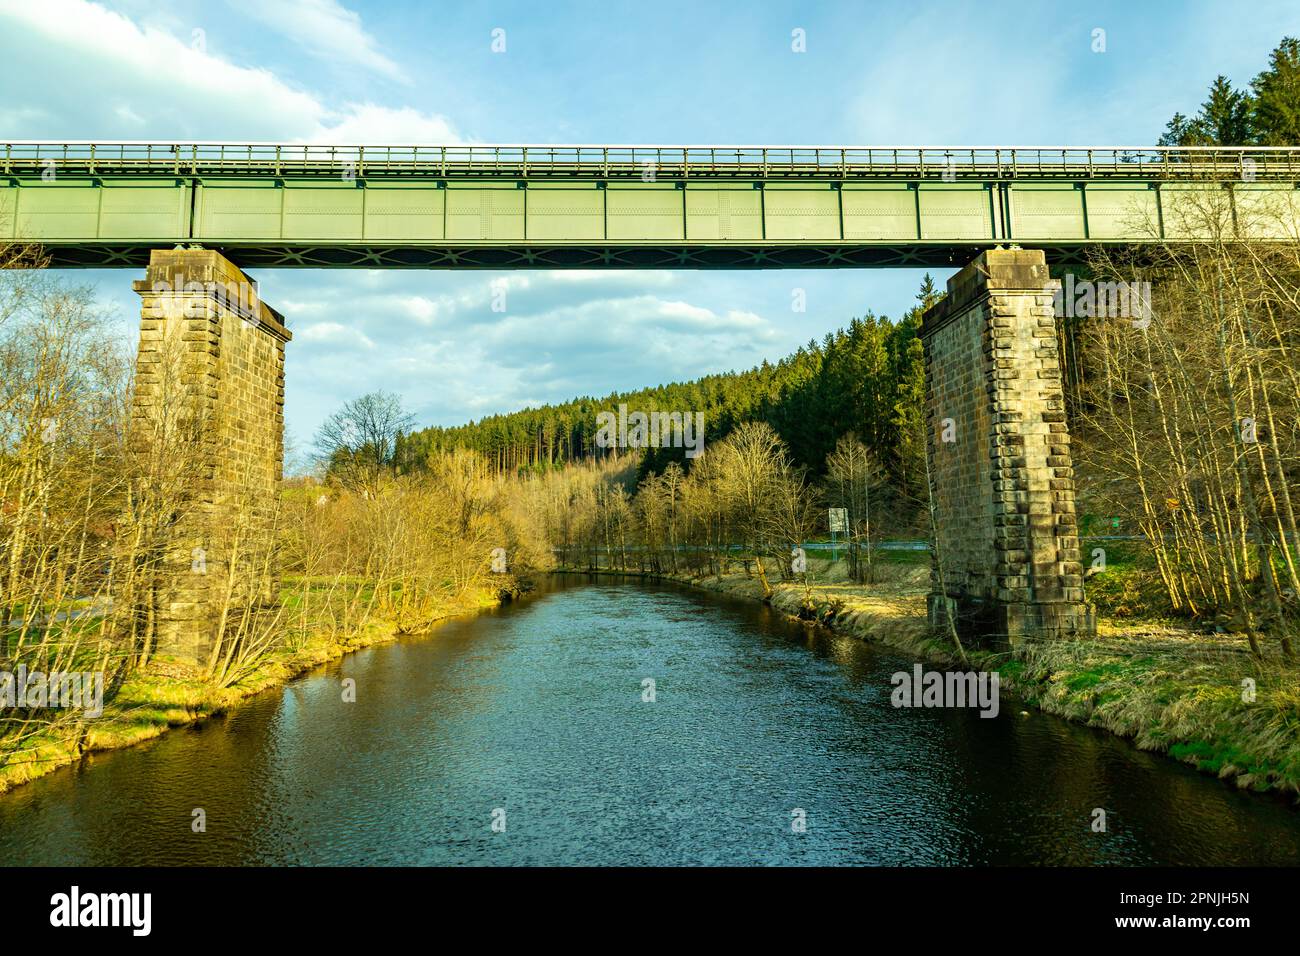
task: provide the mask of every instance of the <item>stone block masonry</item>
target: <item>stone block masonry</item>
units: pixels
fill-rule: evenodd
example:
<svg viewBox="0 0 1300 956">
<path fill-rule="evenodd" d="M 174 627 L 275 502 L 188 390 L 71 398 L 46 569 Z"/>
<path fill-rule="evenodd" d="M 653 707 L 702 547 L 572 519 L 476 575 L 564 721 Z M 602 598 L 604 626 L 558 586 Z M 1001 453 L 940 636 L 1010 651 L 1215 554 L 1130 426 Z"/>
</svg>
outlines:
<svg viewBox="0 0 1300 956">
<path fill-rule="evenodd" d="M 274 534 L 283 464 L 284 349 L 291 337 L 280 314 L 257 298 L 255 282 L 219 253 L 204 249 L 153 250 L 145 279 L 133 284 L 143 301 L 132 419 L 132 438 L 138 474 L 132 476 L 136 505 L 157 538 L 148 596 L 137 612 L 148 622 L 143 632 L 158 650 L 199 665 L 207 664 L 219 634 L 231 630 L 244 608 L 274 604 L 279 586 Z"/>
<path fill-rule="evenodd" d="M 925 351 L 929 459 L 938 533 L 929 606 L 931 625 L 945 627 L 951 614 L 963 639 L 979 644 L 1017 643 L 1023 639 L 1065 637 L 1094 631 L 1094 617 L 1084 598 L 1083 571 L 1075 508 L 1075 487 L 1053 302 L 1054 288 L 1042 250 L 987 250 L 948 282 L 948 296 L 925 313 L 921 330 Z"/>
</svg>

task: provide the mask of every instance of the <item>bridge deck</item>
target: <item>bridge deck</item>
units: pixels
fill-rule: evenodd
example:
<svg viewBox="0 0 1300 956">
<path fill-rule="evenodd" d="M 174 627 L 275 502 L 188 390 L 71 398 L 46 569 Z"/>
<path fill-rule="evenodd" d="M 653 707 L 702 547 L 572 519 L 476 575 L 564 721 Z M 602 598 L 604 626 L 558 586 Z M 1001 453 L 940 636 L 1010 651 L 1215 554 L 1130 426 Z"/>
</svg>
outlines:
<svg viewBox="0 0 1300 956">
<path fill-rule="evenodd" d="M 153 249 L 183 243 L 218 249 L 242 266 L 518 268 L 588 267 L 737 268 L 959 265 L 993 245 L 1019 242 L 1049 249 L 1055 261 L 1077 259 L 1089 245 L 1200 239 L 1219 230 L 1205 219 L 1208 206 L 1228 235 L 1296 239 L 1300 210 L 1300 149 L 1278 148 L 563 146 L 342 146 L 269 144 L 12 142 L 0 144 L 0 240 L 39 241 L 59 265 L 139 266 Z"/>
</svg>

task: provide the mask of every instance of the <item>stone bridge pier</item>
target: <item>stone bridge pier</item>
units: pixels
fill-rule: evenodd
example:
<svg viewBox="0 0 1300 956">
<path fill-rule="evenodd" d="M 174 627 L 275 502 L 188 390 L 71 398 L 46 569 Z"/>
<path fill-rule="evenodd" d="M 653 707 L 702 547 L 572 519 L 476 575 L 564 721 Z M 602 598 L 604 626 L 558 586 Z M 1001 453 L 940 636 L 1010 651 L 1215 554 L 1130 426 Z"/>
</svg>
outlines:
<svg viewBox="0 0 1300 956">
<path fill-rule="evenodd" d="M 236 634 L 248 608 L 273 606 L 278 598 L 279 581 L 275 529 L 283 461 L 284 353 L 291 336 L 278 313 L 259 299 L 255 282 L 216 251 L 181 249 L 152 251 L 145 279 L 133 284 L 143 303 L 132 415 L 134 504 L 151 539 L 144 550 L 152 555 L 136 607 L 144 638 L 159 651 L 199 665 L 208 664 L 220 634 Z"/>
<path fill-rule="evenodd" d="M 1042 250 L 987 250 L 948 282 L 948 296 L 925 313 L 921 330 L 925 353 L 929 457 L 937 530 L 929 609 L 931 624 L 946 627 L 950 614 L 962 639 L 976 644 L 1013 645 L 1025 639 L 1066 637 L 1094 631 L 1093 611 L 1085 604 L 1075 501 L 1075 488 L 1053 301 L 1054 288 Z"/>
</svg>

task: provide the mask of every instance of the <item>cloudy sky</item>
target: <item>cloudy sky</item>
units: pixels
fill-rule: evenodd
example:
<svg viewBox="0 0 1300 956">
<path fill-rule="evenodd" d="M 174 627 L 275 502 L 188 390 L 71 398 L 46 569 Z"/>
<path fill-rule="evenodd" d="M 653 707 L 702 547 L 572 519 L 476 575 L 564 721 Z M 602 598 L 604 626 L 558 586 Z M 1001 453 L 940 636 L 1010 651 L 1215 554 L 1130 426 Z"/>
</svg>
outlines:
<svg viewBox="0 0 1300 956">
<path fill-rule="evenodd" d="M 1245 84 L 1283 35 L 1300 35 L 1300 5 L 1293 0 L 1239 2 L 963 3 L 718 3 L 428 3 L 421 0 L 168 0 L 0 0 L 0 139 L 121 139 L 384 143 L 1131 145 L 1153 143 L 1173 111 L 1193 111 L 1216 72 Z M 289 428 L 298 445 L 308 444 L 319 422 L 344 400 L 378 387 L 398 391 L 424 424 L 450 424 L 528 404 L 631 388 L 774 360 L 867 310 L 895 316 L 910 305 L 922 273 L 912 270 L 725 272 L 494 272 L 256 271 L 263 297 L 285 313 L 295 335 L 287 363 Z M 96 270 L 71 274 L 94 285 L 129 337 L 139 310 L 128 273 Z M 491 282 L 509 282 L 508 312 L 491 311 Z M 791 31 L 806 34 L 806 53 L 791 51 Z M 794 289 L 805 290 L 807 311 L 791 310 Z M 493 30 L 505 30 L 505 53 L 492 52 Z M 1105 52 L 1093 52 L 1095 29 L 1105 29 Z"/>
</svg>

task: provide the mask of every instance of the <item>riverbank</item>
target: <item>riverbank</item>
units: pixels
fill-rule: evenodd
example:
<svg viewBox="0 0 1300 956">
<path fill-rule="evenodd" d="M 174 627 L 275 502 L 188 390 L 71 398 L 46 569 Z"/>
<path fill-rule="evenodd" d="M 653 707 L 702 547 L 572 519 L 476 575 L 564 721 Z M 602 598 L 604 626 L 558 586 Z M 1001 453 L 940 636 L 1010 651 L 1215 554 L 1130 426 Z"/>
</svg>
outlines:
<svg viewBox="0 0 1300 956">
<path fill-rule="evenodd" d="M 1229 633 L 1205 634 L 1164 622 L 1102 618 L 1093 639 L 1024 645 L 1011 652 L 968 650 L 968 663 L 963 666 L 948 636 L 934 634 L 926 619 L 929 567 L 907 562 L 877 565 L 878 583 L 861 585 L 845 582 L 843 566 L 809 560 L 815 584 L 773 583 L 769 604 L 792 617 L 813 621 L 839 632 L 899 649 L 940 664 L 999 672 L 1003 686 L 1039 710 L 1127 738 L 1144 750 L 1161 752 L 1235 784 L 1238 788 L 1300 795 L 1300 671 L 1270 651 L 1262 663 L 1251 657 L 1245 635 Z M 721 576 L 662 575 L 664 579 L 742 598 L 765 601 L 762 581 L 739 570 Z M 1253 681 L 1253 698 L 1243 681 Z"/>
<path fill-rule="evenodd" d="M 58 734 L 34 737 L 25 749 L 0 768 L 0 793 L 95 753 L 136 745 L 158 737 L 172 728 L 191 725 L 223 713 L 245 699 L 293 680 L 307 671 L 358 650 L 390 642 L 406 636 L 392 619 L 373 613 L 357 625 L 340 630 L 314 629 L 297 639 L 287 640 L 261 660 L 251 672 L 230 686 L 220 687 L 204 679 L 200 668 L 161 655 L 126 680 L 113 701 L 105 703 L 102 715 L 73 729 L 61 728 Z M 502 591 L 481 591 L 439 608 L 431 618 L 430 625 L 500 605 Z M 290 608 L 301 602 L 313 584 L 288 579 L 281 600 Z"/>
</svg>

